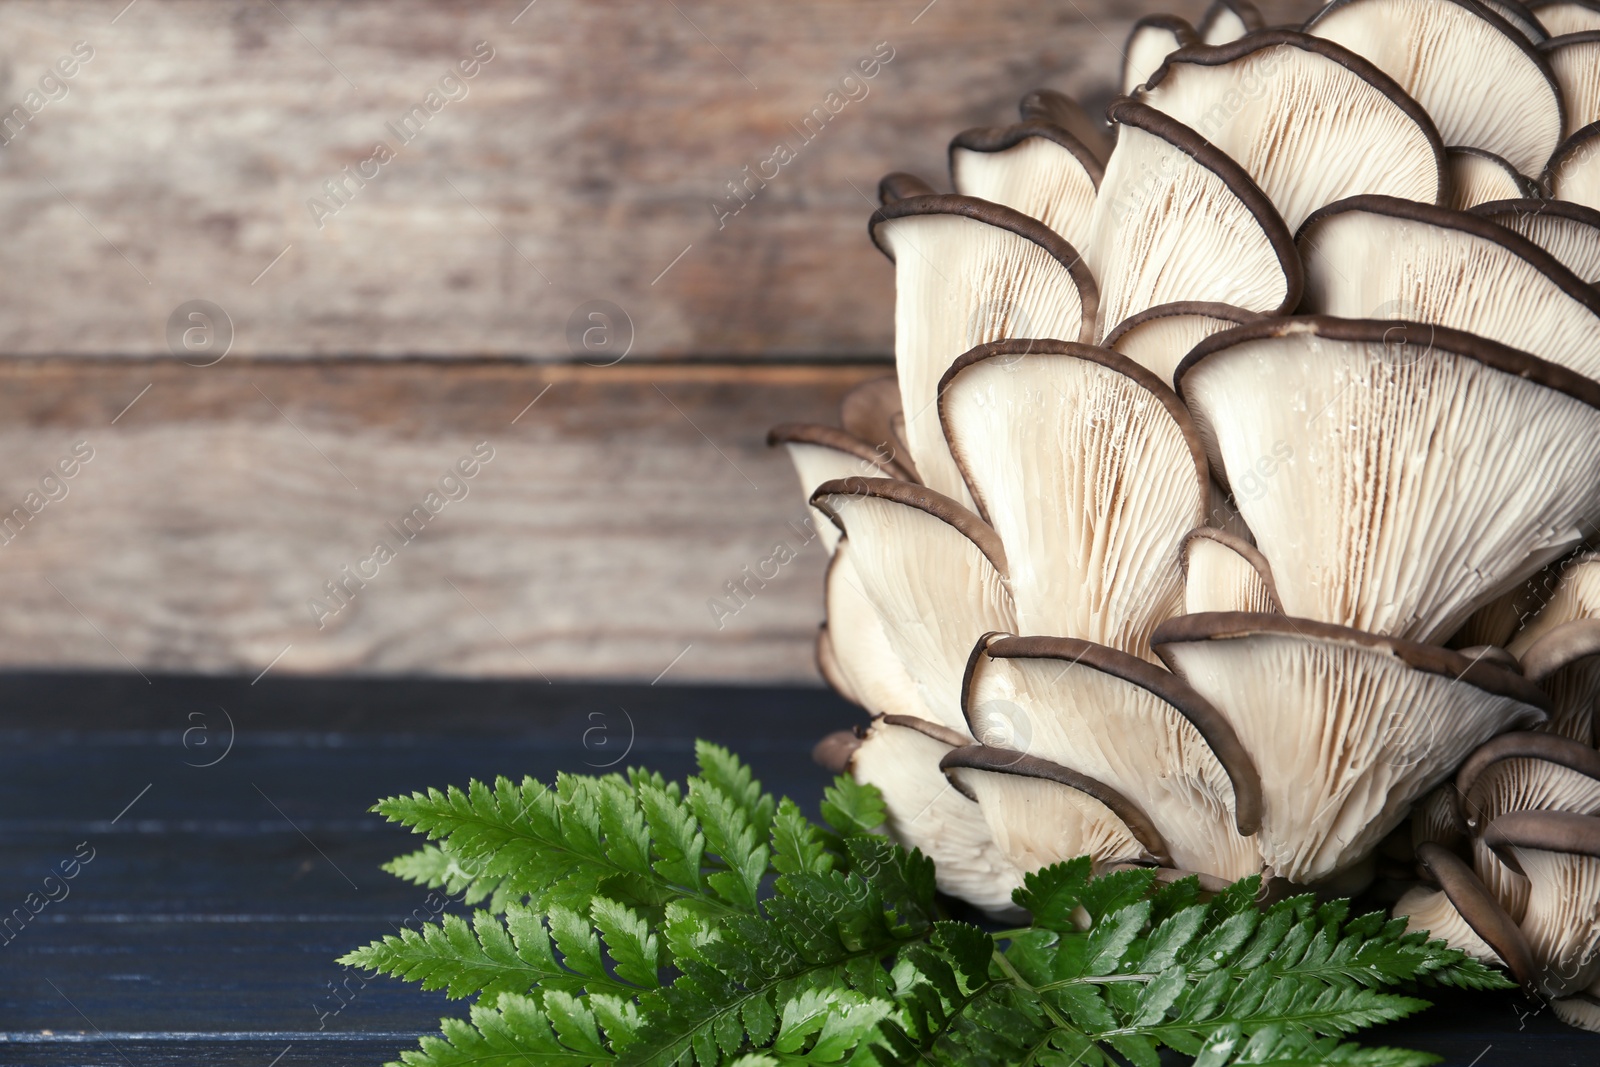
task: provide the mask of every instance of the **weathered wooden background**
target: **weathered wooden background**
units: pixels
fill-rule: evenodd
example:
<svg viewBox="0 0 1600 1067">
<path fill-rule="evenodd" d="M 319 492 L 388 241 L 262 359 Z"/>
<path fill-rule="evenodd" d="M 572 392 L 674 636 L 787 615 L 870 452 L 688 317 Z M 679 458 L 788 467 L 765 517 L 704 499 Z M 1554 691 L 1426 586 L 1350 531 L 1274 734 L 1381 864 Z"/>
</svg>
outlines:
<svg viewBox="0 0 1600 1067">
<path fill-rule="evenodd" d="M 877 176 L 900 167 L 941 178 L 947 138 L 967 125 L 1007 122 L 1021 93 L 1041 85 L 1106 100 L 1129 23 L 1156 6 L 1089 0 L 672 0 L 310 3 L 299 0 L 13 1 L 0 6 L 0 109 L 11 116 L 0 157 L 0 503 L 9 511 L 81 439 L 96 455 L 0 554 L 0 664 L 253 672 L 334 670 L 651 678 L 679 657 L 668 679 L 808 679 L 822 554 L 813 546 L 719 630 L 705 602 L 744 567 L 762 561 L 804 511 L 785 461 L 761 444 L 770 421 L 825 418 L 845 387 L 879 372 L 890 348 L 892 273 L 863 233 Z M 481 440 L 497 451 L 470 490 L 320 630 L 306 603 Z M 197 299 L 223 310 L 183 361 L 172 355 L 173 311 Z M 727 189 L 782 145 L 795 155 L 738 213 Z M 799 130 L 832 91 L 853 98 L 808 142 Z M 360 172 L 382 141 L 393 155 L 334 200 L 324 184 Z M 405 141 L 393 130 L 416 104 L 428 120 Z M 472 78 L 442 81 L 454 66 L 491 52 Z M 81 60 L 70 78 L 49 79 L 78 41 Z M 1276 20 L 1305 14 L 1299 3 L 1263 5 Z M 1204 4 L 1186 0 L 1167 7 L 1197 19 Z M 893 53 L 867 81 L 858 64 Z"/>
</svg>

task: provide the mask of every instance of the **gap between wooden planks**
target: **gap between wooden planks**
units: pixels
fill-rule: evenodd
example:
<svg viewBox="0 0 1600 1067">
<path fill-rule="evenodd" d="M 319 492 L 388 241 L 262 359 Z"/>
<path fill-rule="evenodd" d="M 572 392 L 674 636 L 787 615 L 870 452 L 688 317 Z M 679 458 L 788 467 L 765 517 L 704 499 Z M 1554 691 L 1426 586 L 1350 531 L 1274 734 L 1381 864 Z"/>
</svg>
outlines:
<svg viewBox="0 0 1600 1067">
<path fill-rule="evenodd" d="M 293 362 L 228 359 L 213 367 L 118 359 L 0 361 L 0 511 L 14 518 L 0 558 L 8 609 L 0 613 L 0 666 L 227 672 L 423 674 L 684 681 L 815 681 L 810 648 L 821 613 L 822 548 L 802 540 L 806 510 L 787 458 L 764 445 L 767 426 L 782 421 L 833 421 L 841 394 L 861 380 L 890 373 L 887 364 L 625 364 L 603 368 L 496 361 L 356 360 Z M 707 603 L 784 542 L 798 553 L 736 616 L 717 619 Z M 431 491 L 447 502 L 425 522 L 404 523 Z M 493 455 L 467 480 L 456 466 L 476 450 Z M 59 464 L 92 449 L 69 480 Z M 328 581 L 345 589 L 344 604 L 327 592 Z M 378 542 L 388 544 L 393 558 L 375 560 Z M 12 509 L 39 509 L 21 524 Z"/>
</svg>

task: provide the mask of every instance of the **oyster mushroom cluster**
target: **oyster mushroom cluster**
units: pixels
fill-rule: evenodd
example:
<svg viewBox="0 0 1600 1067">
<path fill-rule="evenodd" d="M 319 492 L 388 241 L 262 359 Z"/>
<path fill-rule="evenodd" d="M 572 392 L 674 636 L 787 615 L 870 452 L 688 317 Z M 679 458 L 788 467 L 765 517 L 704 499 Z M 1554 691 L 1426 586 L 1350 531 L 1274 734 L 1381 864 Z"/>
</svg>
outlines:
<svg viewBox="0 0 1600 1067">
<path fill-rule="evenodd" d="M 1600 750 L 1600 554 L 1583 552 L 1482 609 L 1466 628 L 1472 639 L 1487 636 L 1504 643 L 1528 678 L 1543 686 L 1552 699 L 1551 717 L 1541 730 L 1501 734 L 1475 751 L 1449 781 L 1428 795 L 1413 813 L 1411 831 L 1416 860 L 1429 883 L 1410 889 L 1394 907 L 1415 928 L 1424 929 L 1487 962 L 1503 965 L 1567 1023 L 1600 1031 Z"/>
<path fill-rule="evenodd" d="M 1272 886 L 1352 893 L 1372 881 L 1377 847 L 1498 735 L 1549 731 L 1600 699 L 1600 670 L 1545 669 L 1576 647 L 1548 606 L 1519 634 L 1518 596 L 1600 536 L 1600 3 L 1454 0 L 1338 0 L 1294 28 L 1270 27 L 1242 0 L 1219 0 L 1198 28 L 1166 15 L 1140 20 L 1126 45 L 1121 92 L 1100 121 L 1056 91 L 1030 92 L 1016 125 L 963 132 L 949 144 L 951 194 L 907 173 L 885 177 L 869 231 L 896 271 L 895 377 L 864 384 L 844 400 L 839 427 L 784 424 L 770 438 L 788 447 L 831 556 L 817 661 L 829 684 L 872 714 L 871 727 L 823 747 L 886 796 L 892 832 L 935 858 L 944 890 L 1001 914 L 1025 871 L 1078 854 L 1224 882 L 1261 872 Z M 1473 833 L 1512 876 L 1525 878 L 1549 820 Z M 1600 876 L 1559 874 L 1546 890 L 1572 905 L 1549 923 L 1596 922 Z"/>
</svg>

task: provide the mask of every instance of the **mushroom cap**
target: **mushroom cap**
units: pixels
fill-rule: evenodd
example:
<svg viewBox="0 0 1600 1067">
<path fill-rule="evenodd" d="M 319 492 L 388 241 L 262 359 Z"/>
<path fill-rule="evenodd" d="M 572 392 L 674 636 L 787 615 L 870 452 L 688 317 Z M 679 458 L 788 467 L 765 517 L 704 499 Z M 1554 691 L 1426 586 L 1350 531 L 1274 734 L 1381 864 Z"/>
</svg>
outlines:
<svg viewBox="0 0 1600 1067">
<path fill-rule="evenodd" d="M 903 415 L 897 379 L 891 375 L 865 381 L 847 391 L 840 404 L 840 424 L 844 430 L 872 446 L 874 452 L 894 460 L 908 475 L 907 480 L 918 481 L 903 439 Z"/>
<path fill-rule="evenodd" d="M 808 497 L 819 485 L 832 480 L 860 475 L 910 480 L 909 475 L 889 454 L 842 429 L 817 424 L 786 423 L 773 427 L 768 434 L 768 446 L 784 445 L 798 474 L 802 490 Z M 814 525 L 827 551 L 831 553 L 837 543 L 838 531 L 819 510 L 811 508 Z"/>
<path fill-rule="evenodd" d="M 1552 1011 L 1558 1019 L 1570 1026 L 1593 1032 L 1600 1032 L 1600 981 L 1587 990 L 1549 1001 Z"/>
<path fill-rule="evenodd" d="M 870 229 L 875 242 L 896 264 L 896 367 L 906 419 L 906 437 L 918 475 L 932 488 L 967 506 L 971 501 L 944 441 L 934 403 L 940 378 L 958 356 L 976 345 L 1009 337 L 1038 336 L 1091 340 L 1098 301 L 1094 280 L 1073 246 L 1043 224 L 1007 207 L 967 196 L 914 196 L 883 207 L 873 215 Z"/>
<path fill-rule="evenodd" d="M 1241 166 L 1186 125 L 1136 100 L 1123 98 L 1111 103 L 1107 114 L 1119 127 L 1117 144 L 1106 169 L 1094 210 L 1091 237 L 1085 253 L 1101 285 L 1099 307 L 1103 332 L 1146 309 L 1181 301 L 1221 302 L 1255 312 L 1282 313 L 1299 302 L 1303 271 L 1290 232 L 1270 201 Z"/>
<path fill-rule="evenodd" d="M 1184 576 L 1184 614 L 1207 612 L 1238 612 L 1281 613 L 1270 565 L 1256 547 L 1237 535 L 1211 527 L 1198 527 L 1185 535 L 1180 548 L 1180 563 Z"/>
<path fill-rule="evenodd" d="M 1351 317 L 1428 322 L 1464 331 L 1527 351 L 1593 379 L 1600 378 L 1600 294 L 1538 245 L 1476 215 L 1391 198 L 1362 196 L 1329 206 L 1310 217 L 1297 238 L 1306 264 L 1305 307 L 1320 313 Z"/>
<path fill-rule="evenodd" d="M 1530 884 L 1525 914 L 1520 925 L 1540 966 L 1539 991 L 1549 997 L 1564 997 L 1587 987 L 1600 976 L 1600 817 L 1561 811 L 1521 811 L 1497 817 L 1482 834 L 1482 841 L 1509 867 L 1527 877 Z"/>
<path fill-rule="evenodd" d="M 1261 812 L 1260 776 L 1229 722 L 1184 682 L 1152 664 L 1106 646 L 1068 638 L 989 635 L 974 649 L 964 682 L 963 707 L 970 731 L 983 745 L 1039 757 L 1106 784 L 1139 808 L 1159 832 L 1173 864 L 1233 880 L 1261 871 L 1261 858 L 1252 840 Z"/>
<path fill-rule="evenodd" d="M 1161 835 L 1133 802 L 1106 784 L 1035 756 L 983 745 L 951 749 L 940 763 L 953 788 L 976 802 L 1000 851 L 1021 871 L 1030 872 L 1044 866 L 1088 854 L 1098 865 L 1121 860 L 1152 860 L 1164 866 L 1171 866 Z"/>
<path fill-rule="evenodd" d="M 1568 662 L 1544 674 L 1538 683 L 1550 694 L 1553 706 L 1551 720 L 1547 727 L 1551 733 L 1591 745 L 1600 745 L 1600 655 L 1592 652 Z"/>
<path fill-rule="evenodd" d="M 1203 43 L 1210 45 L 1219 45 L 1239 39 L 1250 33 L 1262 30 L 1266 22 L 1258 8 L 1247 0 L 1214 0 L 1196 29 Z"/>
<path fill-rule="evenodd" d="M 1149 658 L 1148 637 L 1158 622 L 1177 611 L 1181 590 L 1176 564 L 1179 539 L 1204 518 L 1209 492 L 1204 454 L 1187 410 L 1167 386 L 1128 358 L 1106 349 L 1058 341 L 1011 340 L 980 346 L 955 361 L 939 384 L 938 408 L 947 441 L 973 497 L 1005 544 L 1019 631 L 1081 637 Z"/>
<path fill-rule="evenodd" d="M 1514 231 L 1543 248 L 1582 280 L 1592 285 L 1600 280 L 1600 211 L 1570 201 L 1525 198 L 1486 202 L 1473 207 L 1472 212 Z"/>
<path fill-rule="evenodd" d="M 1395 81 L 1367 60 L 1331 41 L 1288 29 L 1263 30 L 1226 44 L 1189 46 L 1170 54 L 1135 98 L 1187 125 L 1240 164 L 1271 201 L 1291 231 L 1317 208 L 1358 194 L 1377 193 L 1437 204 L 1445 189 L 1444 146 L 1429 116 Z"/>
<path fill-rule="evenodd" d="M 1426 933 L 1430 939 L 1444 941 L 1448 946 L 1491 966 L 1503 964 L 1499 954 L 1476 932 L 1442 890 L 1419 884 L 1408 888 L 1392 908 L 1395 917 L 1407 919 L 1406 933 Z"/>
<path fill-rule="evenodd" d="M 1131 316 L 1107 332 L 1102 344 L 1106 347 L 1122 353 L 1152 372 L 1165 384 L 1173 385 L 1173 371 L 1196 343 L 1212 334 L 1261 317 L 1258 313 L 1224 304 L 1196 301 L 1186 301 L 1154 306 Z"/>
<path fill-rule="evenodd" d="M 1109 128 L 1103 120 L 1094 118 L 1076 101 L 1067 95 L 1051 89 L 1037 89 L 1025 95 L 1019 103 L 1019 113 L 1023 122 L 1045 122 L 1065 130 L 1092 152 L 1102 169 L 1112 150 Z"/>
<path fill-rule="evenodd" d="M 1446 144 L 1481 148 L 1500 156 L 1524 173 L 1537 173 L 1560 139 L 1563 125 L 1563 104 L 1550 66 L 1526 37 L 1492 9 L 1474 0 L 1337 0 L 1321 9 L 1306 25 L 1306 32 L 1330 39 L 1361 55 L 1392 76 L 1432 117 Z M 1494 79 L 1480 77 L 1485 69 L 1496 71 Z"/>
<path fill-rule="evenodd" d="M 1442 900 L 1422 894 L 1408 894 L 1395 908 L 1396 915 L 1410 915 L 1415 926 L 1426 926 L 1434 936 L 1484 961 L 1503 963 L 1520 983 L 1530 985 L 1537 971 L 1534 955 L 1523 933 L 1463 861 L 1441 846 L 1425 843 L 1418 847 L 1418 862 L 1437 883 Z"/>
<path fill-rule="evenodd" d="M 1600 121 L 1579 129 L 1564 140 L 1553 153 L 1539 181 L 1553 198 L 1600 209 Z"/>
<path fill-rule="evenodd" d="M 1411 803 L 1444 780 L 1470 751 L 1496 734 L 1543 720 L 1544 694 L 1518 675 L 1445 649 L 1278 614 L 1216 613 L 1177 617 L 1157 628 L 1153 646 L 1164 662 L 1226 717 L 1260 773 L 1264 807 L 1258 841 L 1270 871 L 1296 882 L 1314 884 L 1361 860 L 1407 816 Z"/>
<path fill-rule="evenodd" d="M 1535 196 L 1536 183 L 1515 170 L 1506 160 L 1482 149 L 1453 147 L 1446 150 L 1446 162 L 1448 195 L 1444 199 L 1444 206 L 1454 210 L 1464 211 L 1486 202 Z"/>
<path fill-rule="evenodd" d="M 1585 126 L 1600 119 L 1600 28 L 1552 37 L 1539 45 L 1539 49 L 1548 61 L 1560 87 L 1566 111 L 1563 136 L 1569 136 Z"/>
<path fill-rule="evenodd" d="M 1002 128 L 972 128 L 956 136 L 949 145 L 949 167 L 955 192 L 1005 205 L 1041 222 L 1077 248 L 1086 246 L 1092 209 L 1104 167 L 1093 151 L 1065 128 L 1035 119 Z"/>
<path fill-rule="evenodd" d="M 1439 640 L 1455 631 L 1470 614 L 1578 544 L 1600 515 L 1600 384 L 1554 364 L 1457 330 L 1394 322 L 1307 317 L 1256 322 L 1201 341 L 1177 370 L 1180 392 L 1193 414 L 1215 473 L 1253 469 L 1265 458 L 1287 456 L 1252 496 L 1235 490 L 1235 501 L 1273 571 L 1280 603 L 1288 614 L 1419 640 Z"/>
<path fill-rule="evenodd" d="M 1428 793 L 1413 807 L 1411 839 L 1413 850 L 1425 843 L 1433 843 L 1459 854 L 1466 850 L 1467 828 L 1459 813 L 1455 786 L 1446 782 Z"/>
<path fill-rule="evenodd" d="M 1536 17 L 1549 35 L 1556 36 L 1600 28 L 1600 4 L 1592 0 L 1531 0 L 1526 6 Z"/>
<path fill-rule="evenodd" d="M 1536 644 L 1559 628 L 1576 621 L 1600 619 L 1600 552 L 1579 552 L 1552 569 L 1552 580 L 1545 583 L 1537 613 L 1513 636 L 1507 647 L 1513 655 L 1526 660 Z M 1568 660 L 1545 652 L 1536 656 L 1535 671 L 1531 674 L 1536 680 L 1550 669 Z"/>
<path fill-rule="evenodd" d="M 1549 33 L 1527 5 L 1518 0 L 1484 0 L 1485 5 L 1499 15 L 1537 46 L 1549 37 Z"/>
<path fill-rule="evenodd" d="M 1124 94 L 1131 93 L 1145 82 L 1160 66 L 1168 54 L 1184 46 L 1200 43 L 1200 37 L 1193 27 L 1183 19 L 1172 15 L 1159 14 L 1141 17 L 1133 25 L 1123 51 L 1123 60 L 1120 84 Z"/>
<path fill-rule="evenodd" d="M 1022 914 L 1011 902 L 1011 892 L 1021 884 L 1021 873 L 992 839 L 985 816 L 968 797 L 949 785 L 939 763 L 963 738 L 933 724 L 902 717 L 885 716 L 874 721 L 860 745 L 850 754 L 849 771 L 857 781 L 876 785 L 884 796 L 889 832 L 907 848 L 918 848 L 934 860 L 938 887 L 996 915 L 1015 916 Z"/>
<path fill-rule="evenodd" d="M 1536 615 L 1511 639 L 1511 650 L 1520 657 L 1524 672 L 1548 691 L 1554 704 L 1548 731 L 1590 745 L 1597 743 L 1597 726 L 1600 722 L 1600 553 L 1581 552 L 1544 572 L 1548 579 L 1535 593 L 1544 603 Z"/>
<path fill-rule="evenodd" d="M 880 204 L 886 206 L 901 200 L 917 196 L 936 195 L 937 191 L 924 179 L 917 175 L 906 172 L 891 172 L 880 179 L 878 190 Z"/>
<path fill-rule="evenodd" d="M 1480 777 L 1504 762 L 1531 760 L 1573 770 L 1586 777 L 1600 779 L 1600 753 L 1569 739 L 1541 732 L 1518 731 L 1501 735 L 1479 747 L 1461 766 L 1456 775 L 1455 786 L 1457 795 L 1465 800 L 1478 786 Z M 1507 808 L 1473 822 L 1479 828 L 1506 811 L 1558 805 L 1554 802 L 1524 805 L 1520 808 Z"/>
<path fill-rule="evenodd" d="M 850 543 L 850 556 L 862 593 L 880 620 L 886 640 L 912 680 L 929 717 L 950 730 L 966 731 L 959 701 L 966 661 L 974 643 L 987 631 L 1015 629 L 1015 613 L 1006 584 L 1006 557 L 997 535 L 982 519 L 947 497 L 925 487 L 890 480 L 854 477 L 821 485 L 811 501 L 838 525 Z"/>
<path fill-rule="evenodd" d="M 1592 747 L 1547 733 L 1517 732 L 1500 736 L 1478 749 L 1458 773 L 1455 792 L 1463 818 L 1470 831 L 1476 832 L 1509 812 L 1550 809 L 1600 815 L 1600 755 Z M 1505 866 L 1481 838 L 1473 838 L 1470 852 L 1478 875 L 1511 917 L 1520 921 L 1524 917 L 1529 886 L 1526 878 Z"/>
<path fill-rule="evenodd" d="M 848 770 L 851 758 L 864 739 L 864 731 L 857 729 L 847 729 L 833 732 L 825 736 L 813 747 L 812 754 L 813 762 L 834 774 L 841 774 Z M 818 634 L 826 634 L 825 629 L 821 629 Z"/>
<path fill-rule="evenodd" d="M 826 627 L 818 638 L 818 663 L 824 678 L 836 692 L 874 714 L 891 714 L 931 721 L 934 717 L 922 700 L 921 691 L 892 643 L 853 563 L 854 549 L 848 538 L 843 538 L 829 562 L 825 582 Z"/>
</svg>

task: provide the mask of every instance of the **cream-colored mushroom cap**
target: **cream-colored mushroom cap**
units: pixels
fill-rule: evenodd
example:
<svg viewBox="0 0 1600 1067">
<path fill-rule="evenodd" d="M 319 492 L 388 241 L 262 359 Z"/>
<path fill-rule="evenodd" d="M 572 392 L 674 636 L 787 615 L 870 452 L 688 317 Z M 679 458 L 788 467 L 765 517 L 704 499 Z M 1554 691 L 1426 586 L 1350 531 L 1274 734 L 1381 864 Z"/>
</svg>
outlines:
<svg viewBox="0 0 1600 1067">
<path fill-rule="evenodd" d="M 953 361 L 976 345 L 1011 337 L 1052 337 L 1083 341 L 1092 340 L 1098 298 L 1093 277 L 1072 245 L 1040 222 L 1002 205 L 963 196 L 915 196 L 883 206 L 871 219 L 874 242 L 894 261 L 896 278 L 895 359 L 905 417 L 907 441 L 918 476 L 926 485 L 968 507 L 972 503 L 944 441 L 936 408 L 938 382 Z"/>
<path fill-rule="evenodd" d="M 1391 76 L 1428 111 L 1446 144 L 1481 148 L 1502 157 L 1524 174 L 1537 173 L 1560 139 L 1563 121 L 1561 96 L 1548 64 L 1526 37 L 1489 8 L 1473 0 L 1338 0 L 1321 9 L 1308 23 L 1305 32 L 1333 40 L 1368 59 Z M 1482 77 L 1483 70 L 1494 70 L 1494 78 Z"/>
<path fill-rule="evenodd" d="M 1006 583 L 1006 553 L 994 531 L 978 516 L 928 488 L 885 479 L 849 478 L 821 485 L 811 500 L 845 532 L 859 590 L 879 618 L 886 641 L 915 683 L 921 703 L 936 722 L 959 734 L 966 729 L 959 703 L 962 677 L 971 648 L 986 631 L 1015 629 L 1015 613 Z"/>
<path fill-rule="evenodd" d="M 1532 354 L 1593 379 L 1600 379 L 1600 294 L 1539 246 L 1479 216 L 1385 197 L 1357 197 L 1323 209 L 1309 219 L 1296 239 L 1306 265 L 1305 307 L 1316 312 L 1352 318 L 1393 319 L 1431 323 L 1471 333 Z"/>
<path fill-rule="evenodd" d="M 1240 165 L 1180 121 L 1135 100 L 1123 99 L 1112 103 L 1107 114 L 1118 126 L 1118 138 L 1095 203 L 1090 240 L 1084 251 L 1100 287 L 1100 334 L 1104 336 L 1127 318 L 1159 305 L 1191 301 L 1229 304 L 1252 312 L 1281 313 L 1298 303 L 1302 284 L 1302 268 L 1290 232 L 1268 198 Z"/>
<path fill-rule="evenodd" d="M 1487 202 L 1529 197 L 1535 194 L 1535 184 L 1500 157 L 1481 149 L 1453 147 L 1446 150 L 1447 193 L 1442 206 L 1455 210 L 1464 211 Z"/>
<path fill-rule="evenodd" d="M 1261 813 L 1261 777 L 1228 721 L 1185 683 L 1168 672 L 1125 653 L 1088 642 L 1063 638 L 990 635 L 975 649 L 967 671 L 963 704 L 971 733 L 983 744 L 1039 757 L 1106 784 L 1135 805 L 1161 835 L 1173 865 L 1233 881 L 1261 871 L 1261 857 L 1253 838 Z"/>
<path fill-rule="evenodd" d="M 1600 212 L 1569 201 L 1526 198 L 1490 202 L 1477 205 L 1472 212 L 1514 231 L 1543 248 L 1581 279 L 1593 286 L 1600 278 Z"/>
<path fill-rule="evenodd" d="M 1600 977 L 1600 817 L 1557 811 L 1525 811 L 1503 815 L 1491 822 L 1482 838 L 1510 867 L 1526 876 L 1531 884 L 1521 926 L 1539 968 L 1538 986 L 1543 996 L 1562 997 L 1581 991 Z"/>
<path fill-rule="evenodd" d="M 1148 638 L 1155 625 L 1179 610 L 1181 594 L 1177 550 L 1182 534 L 1205 519 L 1209 490 L 1204 454 L 1187 410 L 1168 387 L 1134 362 L 1110 350 L 1055 341 L 1017 340 L 982 346 L 959 358 L 940 382 L 939 414 L 953 455 L 975 500 L 1006 546 L 1009 582 L 1017 613 L 1016 632 L 1084 638 L 1149 658 Z"/>
<path fill-rule="evenodd" d="M 1088 241 L 1091 212 L 1104 167 L 1087 145 L 1065 129 L 1048 122 L 1033 120 L 1006 127 L 969 129 L 956 137 L 949 146 L 949 167 L 955 192 L 1005 205 L 1038 220 L 1079 249 Z"/>
<path fill-rule="evenodd" d="M 1437 204 L 1444 192 L 1444 146 L 1427 113 L 1390 77 L 1366 60 L 1331 41 L 1290 30 L 1265 30 L 1225 45 L 1189 47 L 1172 54 L 1134 97 L 1184 124 L 1238 162 L 1271 201 L 1291 231 L 1317 208 L 1359 194 L 1383 194 Z"/>
<path fill-rule="evenodd" d="M 855 780 L 877 786 L 884 797 L 890 832 L 906 847 L 920 849 L 933 860 L 939 889 L 969 901 L 994 914 L 1013 917 L 1022 914 L 1011 902 L 1011 892 L 1021 884 L 1021 873 L 992 839 L 987 821 L 971 799 L 950 785 L 940 768 L 940 761 L 966 739 L 936 725 L 908 718 L 889 716 L 875 720 L 862 742 L 850 756 L 849 769 Z"/>
<path fill-rule="evenodd" d="M 1135 805 L 1109 786 L 1040 758 L 988 746 L 976 745 L 949 751 L 941 764 L 952 786 L 975 801 L 1000 852 L 1023 873 L 1088 854 L 1098 866 L 1121 860 L 1151 861 L 1170 866 L 1163 840 Z"/>
<path fill-rule="evenodd" d="M 1185 536 L 1180 551 L 1180 560 L 1184 573 L 1184 614 L 1207 612 L 1243 612 L 1262 613 L 1281 612 L 1269 563 L 1254 546 L 1236 535 L 1211 527 L 1198 527 Z"/>
<path fill-rule="evenodd" d="M 769 446 L 784 446 L 798 474 L 803 492 L 807 497 L 825 482 L 855 476 L 885 477 L 910 481 L 909 473 L 887 454 L 844 430 L 823 425 L 786 423 L 772 428 L 767 437 Z M 812 507 L 814 527 L 827 551 L 833 552 L 838 538 L 837 528 L 819 511 Z"/>
<path fill-rule="evenodd" d="M 1476 610 L 1577 545 L 1600 520 L 1600 384 L 1529 355 L 1455 330 L 1405 323 L 1308 318 L 1251 323 L 1203 340 L 1178 369 L 1179 386 L 1216 472 L 1243 471 L 1285 446 L 1290 456 L 1254 495 L 1235 493 L 1235 500 L 1274 576 L 1279 601 L 1287 614 L 1428 642 L 1446 639 Z"/>
<path fill-rule="evenodd" d="M 1154 637 L 1156 651 L 1168 666 L 1226 718 L 1260 773 L 1263 804 L 1258 844 L 1270 872 L 1299 883 L 1316 884 L 1362 859 L 1408 815 L 1412 802 L 1443 781 L 1473 749 L 1498 733 L 1542 721 L 1545 698 L 1536 688 L 1512 672 L 1443 649 L 1276 614 L 1221 613 L 1183 616 L 1163 624 Z"/>
</svg>

